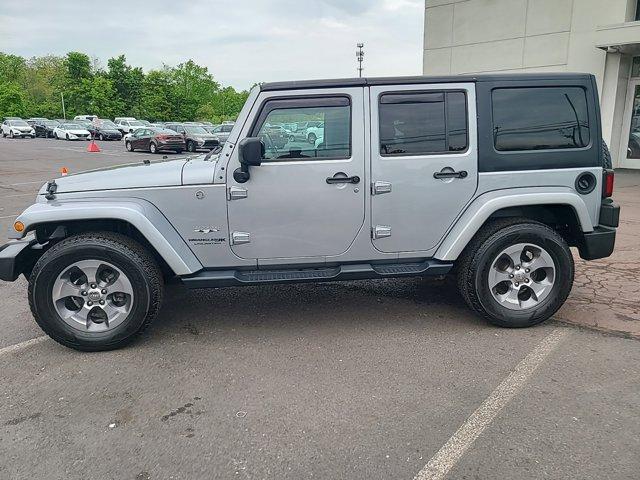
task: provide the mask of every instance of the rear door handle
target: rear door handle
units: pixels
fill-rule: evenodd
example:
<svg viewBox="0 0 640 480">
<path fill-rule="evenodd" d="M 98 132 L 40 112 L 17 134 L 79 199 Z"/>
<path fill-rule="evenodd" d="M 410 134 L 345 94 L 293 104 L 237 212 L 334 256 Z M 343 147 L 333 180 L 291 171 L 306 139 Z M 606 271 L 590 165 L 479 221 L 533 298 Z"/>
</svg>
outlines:
<svg viewBox="0 0 640 480">
<path fill-rule="evenodd" d="M 344 177 L 339 176 L 341 177 L 333 176 L 335 177 L 330 177 L 326 178 L 326 183 L 329 184 L 333 184 L 348 183 L 357 184 L 361 181 L 359 176 Z"/>
<path fill-rule="evenodd" d="M 454 171 L 434 172 L 433 177 L 437 179 L 461 178 L 465 178 L 468 176 L 468 172 L 463 170 L 459 171 Z"/>
</svg>

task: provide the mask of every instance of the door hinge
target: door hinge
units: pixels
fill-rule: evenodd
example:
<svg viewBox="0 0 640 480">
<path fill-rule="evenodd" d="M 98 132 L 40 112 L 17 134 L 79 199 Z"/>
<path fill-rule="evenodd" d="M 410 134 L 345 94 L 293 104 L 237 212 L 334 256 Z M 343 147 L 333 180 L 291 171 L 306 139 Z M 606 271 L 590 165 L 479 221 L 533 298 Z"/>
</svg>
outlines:
<svg viewBox="0 0 640 480">
<path fill-rule="evenodd" d="M 376 226 L 372 228 L 372 238 L 374 239 L 378 239 L 388 237 L 392 236 L 391 235 L 391 228 L 390 226 L 380 225 L 376 225 Z"/>
<path fill-rule="evenodd" d="M 236 231 L 231 233 L 231 244 L 234 245 L 238 245 L 243 244 L 250 243 L 250 233 L 246 232 L 240 232 Z"/>
<path fill-rule="evenodd" d="M 240 187 L 234 186 L 232 186 L 227 188 L 227 198 L 228 200 L 232 200 L 243 199 L 248 197 L 248 191 L 245 189 Z"/>
<path fill-rule="evenodd" d="M 392 191 L 392 185 L 390 182 L 382 181 L 376 181 L 371 184 L 371 191 L 372 195 L 378 195 L 382 194 L 389 193 Z"/>
</svg>

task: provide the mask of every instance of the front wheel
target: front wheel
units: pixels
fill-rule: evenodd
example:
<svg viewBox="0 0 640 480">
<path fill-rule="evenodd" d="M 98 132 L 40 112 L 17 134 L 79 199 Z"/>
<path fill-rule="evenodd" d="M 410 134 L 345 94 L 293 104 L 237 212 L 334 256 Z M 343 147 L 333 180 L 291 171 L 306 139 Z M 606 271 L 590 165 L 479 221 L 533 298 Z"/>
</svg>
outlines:
<svg viewBox="0 0 640 480">
<path fill-rule="evenodd" d="M 157 146 L 156 147 L 155 143 L 151 142 L 149 147 L 150 153 L 154 154 L 158 153 Z"/>
<path fill-rule="evenodd" d="M 189 141 L 186 146 L 188 151 L 191 152 L 196 152 L 196 146 L 195 142 L 191 141 Z"/>
<path fill-rule="evenodd" d="M 134 149 L 130 141 L 126 141 L 125 144 L 126 150 L 133 153 Z"/>
<path fill-rule="evenodd" d="M 574 264 L 572 254 L 565 240 L 556 232 L 543 224 L 525 219 L 506 219 L 487 224 L 468 245 L 458 261 L 458 285 L 464 299 L 470 307 L 493 324 L 503 327 L 527 327 L 543 322 L 553 315 L 563 305 L 571 290 L 574 277 Z"/>
<path fill-rule="evenodd" d="M 125 236 L 109 232 L 81 234 L 69 237 L 49 249 L 36 263 L 29 279 L 29 302 L 34 318 L 43 331 L 56 341 L 68 347 L 85 351 L 111 350 L 127 344 L 148 327 L 159 311 L 163 290 L 162 277 L 159 267 L 153 258 L 142 246 Z"/>
<path fill-rule="evenodd" d="M 314 133 L 310 133 L 308 136 L 308 142 L 312 144 L 315 144 L 315 142 L 317 139 L 316 135 Z"/>
<path fill-rule="evenodd" d="M 65 137 L 68 142 L 70 139 L 69 134 L 66 134 Z"/>
</svg>

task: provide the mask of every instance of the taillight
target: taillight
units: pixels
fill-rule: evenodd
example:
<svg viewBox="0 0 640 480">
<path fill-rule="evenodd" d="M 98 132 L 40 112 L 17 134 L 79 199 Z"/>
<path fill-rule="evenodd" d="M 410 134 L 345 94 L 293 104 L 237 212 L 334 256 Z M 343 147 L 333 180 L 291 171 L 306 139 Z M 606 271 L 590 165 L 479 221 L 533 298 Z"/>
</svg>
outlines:
<svg viewBox="0 0 640 480">
<path fill-rule="evenodd" d="M 612 197 L 614 188 L 614 179 L 615 175 L 613 170 L 603 170 L 603 190 L 602 197 L 607 198 Z"/>
</svg>

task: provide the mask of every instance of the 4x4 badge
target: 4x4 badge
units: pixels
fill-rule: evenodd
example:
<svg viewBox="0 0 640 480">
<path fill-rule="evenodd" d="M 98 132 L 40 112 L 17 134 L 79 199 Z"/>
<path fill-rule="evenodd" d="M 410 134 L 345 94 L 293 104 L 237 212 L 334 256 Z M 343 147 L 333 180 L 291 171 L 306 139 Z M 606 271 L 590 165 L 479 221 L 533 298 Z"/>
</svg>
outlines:
<svg viewBox="0 0 640 480">
<path fill-rule="evenodd" d="M 194 232 L 199 233 L 207 233 L 218 232 L 219 230 L 218 228 L 214 227 L 196 227 L 194 230 Z"/>
</svg>

